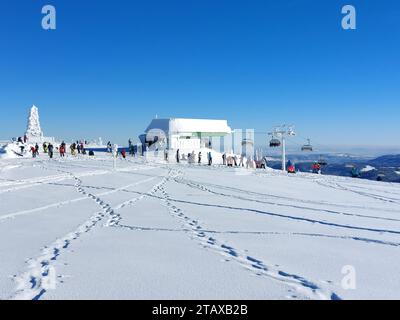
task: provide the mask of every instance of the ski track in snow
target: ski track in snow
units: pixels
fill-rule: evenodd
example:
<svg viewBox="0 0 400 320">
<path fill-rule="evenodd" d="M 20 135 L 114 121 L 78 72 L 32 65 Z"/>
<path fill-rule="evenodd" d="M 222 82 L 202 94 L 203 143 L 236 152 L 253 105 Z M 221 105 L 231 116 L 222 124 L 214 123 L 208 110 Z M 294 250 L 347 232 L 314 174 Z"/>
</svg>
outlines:
<svg viewBox="0 0 400 320">
<path fill-rule="evenodd" d="M 215 252 L 220 254 L 225 257 L 227 262 L 232 260 L 238 263 L 243 267 L 259 276 L 264 276 L 283 283 L 293 288 L 300 293 L 312 299 L 337 300 L 341 298 L 335 293 L 329 290 L 323 288 L 300 276 L 286 272 L 277 268 L 279 266 L 267 265 L 264 262 L 238 250 L 228 244 L 219 242 L 215 237 L 207 236 L 205 231 L 197 220 L 190 218 L 182 209 L 178 208 L 167 192 L 164 185 L 157 189 L 162 194 L 163 200 L 171 215 L 181 221 L 185 228 L 191 234 L 191 238 L 199 242 L 203 248 L 210 249 Z M 174 182 L 180 175 L 180 171 L 175 171 L 173 177 Z M 286 298 L 297 298 L 297 296 L 293 295 Z"/>
<path fill-rule="evenodd" d="M 374 232 L 379 234 L 384 233 L 400 235 L 400 230 L 381 229 L 365 227 L 361 227 L 352 225 L 342 224 L 331 222 L 323 220 L 319 220 L 291 215 L 277 213 L 256 209 L 241 207 L 237 207 L 224 205 L 203 203 L 184 200 L 178 199 L 173 199 L 175 202 L 195 205 L 207 207 L 211 207 L 231 210 L 243 212 L 248 212 L 257 214 L 268 215 L 274 217 L 286 219 L 301 222 L 305 222 L 314 224 L 318 224 L 331 227 L 363 231 Z M 206 189 L 202 191 L 208 192 Z"/>
<path fill-rule="evenodd" d="M 218 230 L 204 229 L 200 229 L 197 231 L 212 234 L 231 234 L 235 235 L 239 234 L 250 235 L 287 236 L 311 237 L 316 238 L 326 238 L 344 240 L 350 240 L 359 241 L 371 244 L 385 245 L 390 246 L 396 247 L 400 247 L 400 242 L 393 242 L 374 239 L 362 237 L 350 236 L 338 236 L 326 234 L 318 233 L 287 232 L 269 231 L 251 231 L 229 230 Z M 186 228 L 176 229 L 170 228 L 152 227 L 148 227 L 132 225 L 122 225 L 122 224 L 118 226 L 134 231 L 153 232 L 186 232 L 191 231 Z"/>
<path fill-rule="evenodd" d="M 370 198 L 384 202 L 389 203 L 400 205 L 400 199 L 387 197 L 381 195 L 377 195 L 372 193 L 360 191 L 355 190 L 348 187 L 343 186 L 343 185 L 336 182 L 329 182 L 325 180 L 324 181 L 318 180 L 316 180 L 316 183 L 324 187 L 340 190 L 354 193 L 365 197 Z"/>
<path fill-rule="evenodd" d="M 229 197 L 240 200 L 321 212 L 325 213 L 391 221 L 400 221 L 400 219 L 354 214 L 339 211 L 307 207 L 311 205 L 327 205 L 337 207 L 367 209 L 374 208 L 312 201 L 247 191 L 231 187 L 196 182 L 184 179 L 180 170 L 171 169 L 164 165 L 154 165 L 143 164 L 140 169 L 166 168 L 169 172 L 146 193 L 136 192 L 135 198 L 130 199 L 113 207 L 101 199 L 102 196 L 124 191 L 128 188 L 139 184 L 149 182 L 161 177 L 155 176 L 118 188 L 84 186 L 81 178 L 86 176 L 109 173 L 109 170 L 95 170 L 76 175 L 62 168 L 71 170 L 71 167 L 63 166 L 62 162 L 56 163 L 58 167 L 46 167 L 42 161 L 33 164 L 47 170 L 57 171 L 61 174 L 46 177 L 18 180 L 4 180 L 0 183 L 0 187 L 6 187 L 0 193 L 11 192 L 37 185 L 50 184 L 69 179 L 75 181 L 74 187 L 81 197 L 52 204 L 34 209 L 20 211 L 0 217 L 0 221 L 88 199 L 96 202 L 100 209 L 74 231 L 59 239 L 50 245 L 43 248 L 39 257 L 27 260 L 28 270 L 20 275 L 15 275 L 16 290 L 11 298 L 35 300 L 41 299 L 49 288 L 51 278 L 55 273 L 56 261 L 61 254 L 70 248 L 71 244 L 84 234 L 89 232 L 103 220 L 108 218 L 103 227 L 125 228 L 136 231 L 150 231 L 183 232 L 188 234 L 204 248 L 224 256 L 226 262 L 233 261 L 260 277 L 266 277 L 283 283 L 293 288 L 299 293 L 311 299 L 341 299 L 338 295 L 324 285 L 316 284 L 298 275 L 286 272 L 277 265 L 268 264 L 250 255 L 216 239 L 215 235 L 222 234 L 286 235 L 309 237 L 322 237 L 361 241 L 367 243 L 394 246 L 399 247 L 400 243 L 380 240 L 364 237 L 331 235 L 316 233 L 260 231 L 237 231 L 233 230 L 221 231 L 204 229 L 198 221 L 193 219 L 177 205 L 180 203 L 249 212 L 304 222 L 315 223 L 337 228 L 342 228 L 372 232 L 383 233 L 400 234 L 400 231 L 371 228 L 332 223 L 326 221 L 281 214 L 254 209 L 234 207 L 216 204 L 207 204 L 174 199 L 167 193 L 166 182 L 174 182 L 218 196 Z M 121 222 L 123 217 L 117 212 L 122 208 L 133 205 L 146 197 L 152 197 L 160 200 L 165 205 L 172 217 L 179 220 L 182 224 L 182 229 L 155 228 L 123 225 Z M 377 200 L 394 204 L 400 204 L 400 200 L 370 193 L 370 188 L 365 191 L 353 190 L 351 186 L 346 187 L 341 184 L 313 178 L 312 180 L 321 186 L 354 193 Z M 269 198 L 305 204 L 303 205 L 264 201 Z M 86 190 L 90 188 L 110 190 L 94 195 Z M 212 189 L 225 189 L 240 195 L 228 194 Z M 119 171 L 128 173 L 139 170 L 128 167 Z M 298 298 L 289 289 L 289 298 Z M 400 212 L 396 210 L 378 209 L 387 212 Z M 245 194 L 257 199 L 246 198 L 240 194 Z M 85 165 L 76 165 L 85 169 Z"/>
<path fill-rule="evenodd" d="M 16 218 L 16 217 L 34 213 L 41 212 L 41 211 L 53 208 L 59 208 L 66 205 L 86 200 L 89 198 L 86 196 L 54 203 L 40 207 L 32 209 L 25 210 L 19 211 L 1 216 L 0 217 L 0 222 L 10 219 Z M 98 194 L 97 197 L 100 197 L 113 194 L 122 191 L 124 191 L 129 188 L 144 183 L 148 182 L 157 178 L 158 177 L 150 177 L 152 178 L 145 179 L 138 182 L 133 183 L 117 188 L 110 188 L 110 191 L 108 191 Z M 85 188 L 103 189 L 105 188 L 100 188 L 89 186 L 81 186 Z"/>
<path fill-rule="evenodd" d="M 362 206 L 343 204 L 336 203 L 332 203 L 325 201 L 317 201 L 301 199 L 288 197 L 265 193 L 261 193 L 242 189 L 229 186 L 220 185 L 208 183 L 203 183 L 202 181 L 201 185 L 205 187 L 210 187 L 225 190 L 236 193 L 249 195 L 250 196 L 263 199 L 269 198 L 288 201 L 292 202 L 303 203 L 308 205 L 331 206 L 338 208 L 338 207 L 342 208 L 351 209 L 363 209 L 376 210 L 394 213 L 399 213 L 399 210 L 395 210 L 386 208 L 377 208 Z M 185 179 L 186 182 L 197 183 L 194 181 Z M 312 179 L 311 181 L 317 182 L 317 180 Z"/>
<path fill-rule="evenodd" d="M 76 181 L 75 186 L 77 192 L 96 202 L 101 207 L 101 211 L 94 214 L 74 231 L 59 239 L 50 245 L 45 247 L 39 257 L 34 259 L 30 259 L 26 262 L 29 270 L 19 275 L 15 275 L 14 279 L 17 284 L 15 293 L 9 299 L 18 300 L 39 300 L 46 292 L 55 280 L 51 278 L 55 273 L 55 263 L 61 253 L 69 248 L 72 242 L 78 239 L 84 234 L 89 232 L 101 221 L 107 216 L 110 218 L 104 226 L 109 227 L 117 224 L 121 217 L 115 211 L 130 205 L 145 197 L 145 195 L 128 200 L 113 208 L 99 197 L 90 193 L 86 192 L 82 185 L 82 181 L 72 173 L 63 171 Z M 150 181 L 154 179 L 149 178 L 145 180 L 137 182 L 131 186 Z M 155 191 L 162 182 L 151 189 Z M 54 170 L 61 171 L 59 168 Z"/>
<path fill-rule="evenodd" d="M 193 188 L 208 192 L 215 195 L 227 197 L 245 201 L 254 202 L 271 205 L 284 207 L 288 207 L 298 209 L 302 209 L 310 211 L 314 211 L 320 213 L 326 213 L 330 214 L 350 216 L 362 218 L 381 220 L 390 221 L 395 221 L 400 222 L 400 219 L 391 218 L 375 216 L 356 214 L 352 214 L 344 212 L 317 208 L 302 206 L 298 205 L 281 203 L 254 199 L 245 198 L 245 197 L 237 195 L 227 194 L 221 192 L 217 192 L 210 189 L 201 184 L 192 182 L 181 178 L 175 180 L 179 183 L 185 184 Z"/>
</svg>

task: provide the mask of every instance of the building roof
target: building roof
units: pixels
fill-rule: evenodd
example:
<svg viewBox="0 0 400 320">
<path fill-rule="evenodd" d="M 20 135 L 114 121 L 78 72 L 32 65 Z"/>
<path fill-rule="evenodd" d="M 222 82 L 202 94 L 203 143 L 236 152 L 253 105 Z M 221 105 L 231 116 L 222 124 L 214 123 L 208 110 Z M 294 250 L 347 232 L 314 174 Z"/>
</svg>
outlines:
<svg viewBox="0 0 400 320">
<path fill-rule="evenodd" d="M 151 130 L 161 130 L 168 134 L 183 134 L 202 133 L 206 135 L 208 134 L 212 135 L 219 134 L 223 135 L 230 134 L 232 130 L 228 125 L 227 120 L 198 119 L 171 118 L 167 119 L 153 119 L 149 126 L 147 128 L 145 132 L 147 133 Z"/>
</svg>

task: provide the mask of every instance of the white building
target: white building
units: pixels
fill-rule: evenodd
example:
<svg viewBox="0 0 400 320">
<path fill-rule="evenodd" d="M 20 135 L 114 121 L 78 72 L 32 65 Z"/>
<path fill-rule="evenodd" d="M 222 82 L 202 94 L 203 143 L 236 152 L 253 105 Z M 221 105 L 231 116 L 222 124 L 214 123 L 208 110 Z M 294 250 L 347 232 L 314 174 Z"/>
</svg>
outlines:
<svg viewBox="0 0 400 320">
<path fill-rule="evenodd" d="M 168 119 L 153 119 L 145 131 L 145 135 L 140 136 L 142 142 L 148 145 L 152 145 L 156 143 L 160 146 L 163 146 L 170 150 L 193 150 L 208 147 L 212 147 L 212 138 L 217 137 L 223 137 L 232 133 L 232 131 L 226 120 L 193 119 L 172 118 Z"/>
</svg>

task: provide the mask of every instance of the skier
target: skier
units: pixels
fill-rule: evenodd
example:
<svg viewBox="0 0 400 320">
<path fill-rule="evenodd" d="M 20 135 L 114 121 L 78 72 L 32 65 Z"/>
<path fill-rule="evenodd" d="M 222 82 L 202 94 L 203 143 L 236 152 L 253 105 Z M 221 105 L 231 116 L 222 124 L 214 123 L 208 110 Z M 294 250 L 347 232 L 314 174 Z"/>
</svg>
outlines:
<svg viewBox="0 0 400 320">
<path fill-rule="evenodd" d="M 24 137 L 24 141 L 25 145 L 28 139 L 25 133 Z"/>
<path fill-rule="evenodd" d="M 167 163 L 169 160 L 169 154 L 167 149 L 165 149 L 164 152 L 164 159 Z"/>
<path fill-rule="evenodd" d="M 176 153 L 176 160 L 178 164 L 180 161 L 180 150 L 178 149 Z"/>
<path fill-rule="evenodd" d="M 198 158 L 198 164 L 201 164 L 202 157 L 202 153 L 200 152 L 199 151 Z"/>
<path fill-rule="evenodd" d="M 126 150 L 124 149 L 121 150 L 121 156 L 124 158 L 122 159 L 126 159 Z"/>
<path fill-rule="evenodd" d="M 47 151 L 50 158 L 51 159 L 53 158 L 54 150 L 54 148 L 52 144 L 50 143 L 47 147 Z"/>
<path fill-rule="evenodd" d="M 107 146 L 107 152 L 111 153 L 112 151 L 112 145 L 110 141 L 108 141 Z"/>
</svg>

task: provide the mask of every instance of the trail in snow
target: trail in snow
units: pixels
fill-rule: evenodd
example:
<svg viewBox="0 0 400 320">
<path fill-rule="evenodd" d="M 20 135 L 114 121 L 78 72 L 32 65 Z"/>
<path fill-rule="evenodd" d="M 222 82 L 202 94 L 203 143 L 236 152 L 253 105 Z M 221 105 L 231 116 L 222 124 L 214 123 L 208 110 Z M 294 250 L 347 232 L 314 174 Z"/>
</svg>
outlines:
<svg viewBox="0 0 400 320">
<path fill-rule="evenodd" d="M 298 209 L 304 209 L 310 211 L 314 211 L 320 213 L 324 213 L 340 215 L 371 219 L 391 221 L 396 221 L 400 222 L 400 219 L 390 218 L 378 216 L 374 216 L 357 214 L 353 214 L 344 212 L 312 207 L 307 206 L 303 206 L 276 202 L 247 198 L 242 196 L 223 193 L 214 191 L 208 188 L 201 184 L 192 182 L 181 178 L 176 180 L 178 183 L 185 184 L 193 188 L 208 192 L 215 195 L 233 198 L 235 199 L 257 203 L 265 204 L 284 207 L 288 207 Z"/>
<path fill-rule="evenodd" d="M 215 238 L 207 235 L 207 231 L 203 229 L 199 222 L 189 217 L 182 209 L 177 207 L 174 199 L 171 199 L 163 184 L 159 189 L 164 201 L 172 216 L 179 219 L 187 229 L 195 240 L 199 242 L 204 248 L 210 249 L 222 255 L 230 260 L 232 260 L 259 276 L 264 276 L 282 282 L 298 291 L 298 292 L 307 296 L 311 299 L 331 299 L 336 300 L 340 299 L 337 294 L 327 289 L 325 289 L 302 277 L 294 274 L 288 273 L 279 269 L 272 265 L 266 265 L 263 261 L 241 252 L 226 243 L 222 243 Z M 176 171 L 174 178 L 176 180 L 179 175 Z"/>
<path fill-rule="evenodd" d="M 107 216 L 110 218 L 104 226 L 112 226 L 118 222 L 121 217 L 115 212 L 119 209 L 132 204 L 144 197 L 134 198 L 124 202 L 114 208 L 102 200 L 100 197 L 87 192 L 82 186 L 82 181 L 72 173 L 67 172 L 76 182 L 75 187 L 77 192 L 96 202 L 101 207 L 101 211 L 94 214 L 74 231 L 58 239 L 53 243 L 42 250 L 42 254 L 37 259 L 29 259 L 27 262 L 29 270 L 13 278 L 17 284 L 16 291 L 10 299 L 21 300 L 38 300 L 44 295 L 52 283 L 55 272 L 55 263 L 57 259 L 63 252 L 69 248 L 72 242 L 80 238 L 82 234 L 90 232 L 95 226 Z M 131 184 L 131 186 L 150 181 L 156 178 L 153 177 Z M 120 191 L 120 188 L 113 191 L 116 192 Z M 160 184 L 157 184 L 152 190 L 156 188 Z"/>
<path fill-rule="evenodd" d="M 224 235 L 295 236 L 297 241 L 303 238 L 330 239 L 346 242 L 337 246 L 343 250 L 352 246 L 351 242 L 367 244 L 368 252 L 391 253 L 400 246 L 398 239 L 400 230 L 396 230 L 395 223 L 400 222 L 400 211 L 396 208 L 400 202 L 394 189 L 387 198 L 383 191 L 361 186 L 347 185 L 348 182 L 334 179 L 306 179 L 326 188 L 343 191 L 339 194 L 352 193 L 375 200 L 367 202 L 364 206 L 362 200 L 349 203 L 338 203 L 301 199 L 301 192 L 297 193 L 298 198 L 292 198 L 269 193 L 267 188 L 265 193 L 234 187 L 230 184 L 207 183 L 186 178 L 185 166 L 177 170 L 177 166 L 156 165 L 132 162 L 136 167 L 129 166 L 116 171 L 124 174 L 141 177 L 139 181 L 116 187 L 109 187 L 103 178 L 93 180 L 100 181 L 100 185 L 83 183 L 83 177 L 107 174 L 114 176 L 112 171 L 88 162 L 88 165 L 71 162 L 44 162 L 35 162 L 35 166 L 43 169 L 59 172 L 53 175 L 28 179 L 9 179 L 0 181 L 0 193 L 16 192 L 22 188 L 27 188 L 43 185 L 63 186 L 60 181 L 71 179 L 74 183 L 65 185 L 74 187 L 79 196 L 73 198 L 26 210 L 15 211 L 0 217 L 1 222 L 24 215 L 28 215 L 86 200 L 94 201 L 100 208 L 73 231 L 59 238 L 42 249 L 39 257 L 27 260 L 27 270 L 13 277 L 17 285 L 12 299 L 42 299 L 51 285 L 60 256 L 71 249 L 72 244 L 86 234 L 100 227 L 122 228 L 138 232 L 168 232 L 185 233 L 203 248 L 224 257 L 224 261 L 234 262 L 259 277 L 271 279 L 295 289 L 298 293 L 289 292 L 288 298 L 307 297 L 311 299 L 340 299 L 343 292 L 338 288 L 339 292 L 331 290 L 331 284 L 319 280 L 319 275 L 309 274 L 296 265 L 281 263 L 282 267 L 269 261 L 277 261 L 275 255 L 268 255 L 261 260 L 258 256 L 263 255 L 262 251 L 251 255 L 240 242 L 244 237 L 233 238 L 229 241 L 222 241 Z M 236 214 L 239 221 L 247 222 L 240 214 L 251 214 L 276 218 L 280 230 L 279 221 L 293 221 L 313 225 L 313 230 L 282 231 L 259 230 L 257 223 L 259 216 L 241 230 L 236 225 L 218 230 L 203 227 L 205 223 L 212 222 L 214 218 L 201 222 L 202 218 L 194 218 L 190 208 L 219 209 L 214 211 L 226 214 Z M 166 208 L 168 213 L 181 224 L 182 228 L 170 227 L 161 225 L 157 227 L 124 224 L 120 210 L 133 205 L 147 197 L 159 200 Z M 370 232 L 374 235 L 386 235 L 381 239 L 375 239 L 371 236 L 358 233 L 339 235 L 338 229 Z M 111 205 L 102 197 L 124 193 L 125 200 Z M 139 171 L 163 168 L 167 173 L 163 175 L 146 174 Z M 370 225 L 364 226 L 360 225 L 361 219 L 370 219 L 379 222 L 379 226 Z M 149 191 L 129 190 L 130 188 L 149 182 Z M 288 209 L 299 209 L 299 215 L 313 213 L 312 218 L 298 216 Z M 192 201 L 185 190 L 200 190 L 189 196 L 197 197 Z M 226 171 L 220 168 L 207 169 L 212 177 L 213 172 Z M 384 208 L 378 208 L 379 202 L 386 203 Z M 335 222 L 328 221 L 324 218 L 335 217 Z M 367 210 L 366 214 L 357 212 L 358 209 Z M 86 172 L 73 172 L 79 167 Z M 319 225 L 326 226 L 330 229 L 314 227 Z M 262 208 L 267 205 L 271 205 L 274 209 Z M 221 175 L 222 180 L 230 175 Z M 399 219 L 394 215 L 399 212 Z M 271 174 L 278 177 L 282 174 Z M 347 219 L 338 220 L 341 216 Z M 285 270 L 296 270 L 289 273 Z M 210 194 L 207 198 L 203 194 Z M 238 245 L 233 246 L 231 241 Z M 287 208 L 289 212 L 283 212 Z"/>
<path fill-rule="evenodd" d="M 375 194 L 368 192 L 358 191 L 342 185 L 336 182 L 329 182 L 325 180 L 326 181 L 315 181 L 320 185 L 329 188 L 350 192 L 358 195 L 388 203 L 393 203 L 399 205 L 400 205 L 400 199 L 396 198 L 387 197 L 380 195 Z"/>
</svg>

